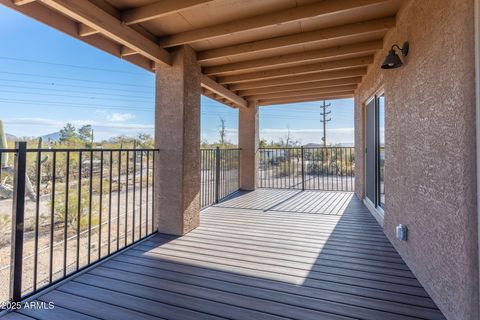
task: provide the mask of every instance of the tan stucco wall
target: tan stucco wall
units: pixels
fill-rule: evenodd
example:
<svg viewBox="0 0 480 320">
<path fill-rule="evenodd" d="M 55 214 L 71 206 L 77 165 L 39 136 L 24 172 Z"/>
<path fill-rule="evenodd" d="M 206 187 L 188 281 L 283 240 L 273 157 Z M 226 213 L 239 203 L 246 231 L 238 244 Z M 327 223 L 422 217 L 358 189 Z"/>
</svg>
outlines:
<svg viewBox="0 0 480 320">
<path fill-rule="evenodd" d="M 255 102 L 250 101 L 247 108 L 243 108 L 239 109 L 239 147 L 241 148 L 240 159 L 240 189 L 245 190 L 255 190 L 257 183 L 258 164 L 259 164 L 258 158 L 259 138 L 259 112 L 258 107 Z"/>
<path fill-rule="evenodd" d="M 200 67 L 197 61 L 195 52 L 189 46 L 184 46 L 172 51 L 173 66 L 157 65 L 156 70 L 156 94 L 155 135 L 156 147 L 160 149 L 157 159 L 155 171 L 155 180 L 156 184 L 155 201 L 156 224 L 159 232 L 178 235 L 182 235 L 187 233 L 198 226 L 200 221 L 200 99 L 201 93 L 200 80 L 201 76 Z"/>
<path fill-rule="evenodd" d="M 375 91 L 384 85 L 386 104 L 386 139 L 385 182 L 386 198 L 384 231 L 436 303 L 448 319 L 478 319 L 478 262 L 476 206 L 474 52 L 474 0 L 414 0 L 405 4 L 397 17 L 397 28 L 388 34 L 385 39 L 383 53 L 376 56 L 375 63 L 357 91 L 355 98 L 355 111 L 356 167 L 357 171 L 356 192 L 363 198 L 364 178 L 363 104 Z M 406 66 L 393 70 L 381 70 L 379 66 L 393 43 L 401 44 L 406 40 L 410 41 L 410 52 Z M 409 238 L 407 242 L 399 242 L 394 236 L 395 226 L 400 223 L 409 226 Z"/>
</svg>

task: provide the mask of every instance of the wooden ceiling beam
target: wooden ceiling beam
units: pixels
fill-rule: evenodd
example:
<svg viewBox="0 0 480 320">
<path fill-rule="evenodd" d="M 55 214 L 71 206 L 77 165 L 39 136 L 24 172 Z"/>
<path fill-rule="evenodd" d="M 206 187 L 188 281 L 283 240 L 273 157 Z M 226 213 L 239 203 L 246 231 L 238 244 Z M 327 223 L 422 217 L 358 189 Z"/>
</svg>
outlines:
<svg viewBox="0 0 480 320">
<path fill-rule="evenodd" d="M 259 100 L 257 103 L 258 106 L 265 106 L 272 105 L 287 104 L 316 101 L 325 100 L 343 99 L 348 98 L 352 98 L 355 94 L 352 92 L 347 92 L 343 94 L 342 93 L 338 93 L 331 95 L 318 95 L 298 97 L 288 98 L 273 99 Z"/>
<path fill-rule="evenodd" d="M 326 87 L 345 86 L 345 85 L 358 84 L 362 81 L 362 77 L 353 77 L 349 78 L 329 80 L 315 81 L 305 83 L 284 85 L 253 89 L 238 91 L 237 94 L 241 96 L 248 96 L 281 92 L 293 92 L 291 91 L 297 92 L 298 90 L 313 89 L 321 89 Z"/>
<path fill-rule="evenodd" d="M 80 23 L 79 22 L 78 31 L 79 36 L 84 37 L 90 36 L 95 34 L 99 33 L 98 31 L 84 24 Z"/>
<path fill-rule="evenodd" d="M 155 43 L 130 27 L 125 25 L 120 21 L 108 13 L 104 11 L 89 1 L 50 0 L 40 0 L 41 2 L 79 22 L 92 28 L 97 30 L 105 36 L 115 41 L 136 51 L 140 54 L 158 63 L 171 64 L 170 54 Z"/>
<path fill-rule="evenodd" d="M 248 100 L 253 100 L 257 101 L 260 100 L 273 99 L 288 98 L 302 96 L 309 96 L 317 94 L 328 95 L 333 95 L 338 92 L 342 93 L 347 92 L 351 92 L 357 89 L 357 85 L 355 84 L 349 85 L 334 87 L 329 87 L 310 89 L 302 90 L 298 90 L 293 93 L 291 92 L 278 92 L 265 94 L 255 95 L 244 97 Z"/>
<path fill-rule="evenodd" d="M 127 25 L 133 25 L 142 22 L 168 15 L 177 13 L 183 10 L 189 9 L 202 4 L 213 1 L 214 0 L 166 0 L 141 7 L 124 11 L 125 12 L 118 12 L 113 15 Z M 90 36 L 100 32 L 97 30 L 89 27 L 89 26 L 81 24 L 79 31 L 79 36 Z M 27 0 L 31 2 L 35 0 Z"/>
<path fill-rule="evenodd" d="M 236 94 L 207 76 L 203 75 L 201 80 L 201 84 L 203 88 L 226 99 L 231 102 L 235 105 L 239 107 L 247 107 L 247 101 L 242 98 Z"/>
<path fill-rule="evenodd" d="M 242 83 L 232 84 L 228 86 L 230 90 L 235 91 L 253 89 L 259 88 L 272 87 L 282 85 L 296 84 L 303 83 L 308 83 L 314 81 L 329 80 L 347 78 L 366 75 L 367 71 L 367 67 L 362 67 L 360 68 L 331 71 L 324 72 L 312 74 L 307 74 L 288 77 L 273 79 L 260 80 L 249 82 Z"/>
<path fill-rule="evenodd" d="M 127 10 L 122 12 L 121 16 L 124 23 L 128 25 L 135 24 L 147 21 L 169 15 L 181 12 L 181 11 L 193 8 L 200 5 L 213 1 L 214 0 L 163 0 L 151 4 L 136 8 Z"/>
<path fill-rule="evenodd" d="M 12 0 L 13 4 L 17 5 L 18 6 L 19 6 L 31 3 L 37 0 Z"/>
<path fill-rule="evenodd" d="M 374 59 L 373 55 L 372 56 L 363 57 L 316 63 L 277 69 L 256 72 L 244 74 L 220 77 L 217 78 L 217 82 L 224 84 L 229 84 L 247 82 L 262 79 L 278 78 L 312 73 L 319 73 L 332 70 L 345 69 L 366 66 L 372 64 Z"/>
<path fill-rule="evenodd" d="M 0 4 L 19 12 L 55 29 L 81 41 L 99 49 L 107 53 L 120 58 L 121 56 L 121 46 L 117 43 L 99 35 L 94 35 L 90 37 L 79 37 L 78 32 L 78 23 L 59 13 L 43 5 L 38 1 L 20 6 L 15 5 L 11 0 L 0 0 Z M 151 60 L 139 55 L 135 56 L 127 57 L 123 59 L 151 72 L 152 70 Z"/>
<path fill-rule="evenodd" d="M 139 53 L 138 52 L 128 47 L 124 46 L 122 46 L 121 49 L 121 55 L 122 57 L 134 55 Z"/>
<path fill-rule="evenodd" d="M 297 53 L 282 55 L 260 59 L 245 61 L 234 63 L 208 67 L 203 68 L 204 74 L 217 76 L 222 75 L 227 75 L 230 73 L 245 73 L 260 68 L 274 68 L 285 64 L 300 63 L 305 63 L 335 58 L 348 57 L 354 55 L 363 55 L 374 52 L 383 48 L 383 41 L 381 40 L 372 41 L 332 47 Z"/>
<path fill-rule="evenodd" d="M 202 51 L 197 53 L 197 57 L 200 62 L 212 60 L 220 58 L 265 51 L 272 50 L 272 55 L 276 55 L 274 49 L 309 43 L 325 41 L 334 39 L 379 31 L 386 31 L 395 26 L 395 17 L 382 18 L 354 23 L 312 31 L 283 36 L 262 40 Z"/>
<path fill-rule="evenodd" d="M 374 5 L 383 2 L 384 0 L 326 0 L 294 8 L 290 8 L 275 12 L 246 18 L 229 22 L 180 33 L 165 37 L 160 43 L 164 47 L 171 47 L 210 39 L 225 36 L 231 36 L 237 33 L 248 31 L 252 31 L 267 27 L 276 26 L 291 22 L 299 22 L 314 17 L 316 18 L 349 11 L 362 7 Z"/>
</svg>

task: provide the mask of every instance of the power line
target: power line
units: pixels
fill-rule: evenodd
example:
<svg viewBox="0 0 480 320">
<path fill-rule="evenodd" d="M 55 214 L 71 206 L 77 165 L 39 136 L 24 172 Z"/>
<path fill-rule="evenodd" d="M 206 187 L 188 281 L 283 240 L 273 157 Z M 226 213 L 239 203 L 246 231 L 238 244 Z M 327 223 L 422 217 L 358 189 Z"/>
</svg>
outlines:
<svg viewBox="0 0 480 320">
<path fill-rule="evenodd" d="M 109 84 L 125 86 L 130 87 L 128 86 L 133 87 L 148 88 L 148 86 L 142 85 L 137 85 L 129 83 L 124 83 L 114 82 L 95 80 L 87 79 L 73 78 L 65 77 L 51 76 L 39 74 L 22 73 L 14 72 L 0 71 L 0 73 L 5 74 L 16 75 L 33 77 L 46 78 L 65 80 L 92 83 L 98 83 Z"/>
<path fill-rule="evenodd" d="M 44 101 L 28 100 L 8 99 L 4 99 L 0 99 L 0 103 L 12 103 L 28 105 L 41 105 L 57 107 L 62 107 L 67 108 L 71 107 L 73 108 L 77 107 L 83 109 L 109 109 L 144 111 L 148 111 L 150 112 L 155 110 L 152 108 L 134 108 L 126 106 L 114 106 L 98 105 L 92 106 L 92 104 L 72 103 L 60 103 L 52 101 Z"/>
<path fill-rule="evenodd" d="M 4 90 L 0 88 L 0 92 L 6 93 L 10 93 L 26 95 L 45 96 L 70 97 L 68 98 L 79 98 L 95 100 L 104 100 L 111 101 L 109 100 L 126 101 L 130 102 L 149 103 L 154 103 L 154 101 L 152 100 L 134 100 L 123 98 L 116 99 L 114 98 L 106 97 L 84 96 L 68 95 L 49 93 L 26 92 L 16 91 Z"/>
<path fill-rule="evenodd" d="M 118 88 L 112 88 L 87 86 L 68 84 L 64 84 L 52 82 L 29 81 L 27 80 L 9 79 L 1 78 L 0 77 L 0 81 L 4 81 L 20 83 L 25 83 L 38 84 L 57 87 L 58 86 L 65 87 L 84 88 L 91 89 L 121 91 L 129 91 L 123 88 L 122 89 Z M 140 91 L 135 89 L 135 91 L 131 91 L 131 92 L 142 93 L 153 93 L 153 86 L 151 91 Z"/>
<path fill-rule="evenodd" d="M 58 66 L 74 68 L 83 69 L 102 71 L 106 72 L 121 73 L 136 75 L 144 75 L 143 73 L 137 72 L 124 71 L 118 70 L 93 67 L 78 65 L 67 64 L 61 63 L 57 63 L 49 61 L 33 60 L 32 59 L 16 58 L 10 57 L 0 56 L 0 59 L 5 60 L 32 63 L 51 65 Z"/>
</svg>

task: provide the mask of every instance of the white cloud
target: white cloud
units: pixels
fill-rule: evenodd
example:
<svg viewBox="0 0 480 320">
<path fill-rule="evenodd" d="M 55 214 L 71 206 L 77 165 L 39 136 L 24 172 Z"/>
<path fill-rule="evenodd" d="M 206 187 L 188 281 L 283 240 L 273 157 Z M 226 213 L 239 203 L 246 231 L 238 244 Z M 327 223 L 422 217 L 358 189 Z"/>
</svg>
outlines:
<svg viewBox="0 0 480 320">
<path fill-rule="evenodd" d="M 113 112 L 115 113 L 107 114 L 106 116 L 108 121 L 117 122 L 125 122 L 134 118 L 136 117 L 133 114 L 129 113 L 119 113 Z"/>
</svg>

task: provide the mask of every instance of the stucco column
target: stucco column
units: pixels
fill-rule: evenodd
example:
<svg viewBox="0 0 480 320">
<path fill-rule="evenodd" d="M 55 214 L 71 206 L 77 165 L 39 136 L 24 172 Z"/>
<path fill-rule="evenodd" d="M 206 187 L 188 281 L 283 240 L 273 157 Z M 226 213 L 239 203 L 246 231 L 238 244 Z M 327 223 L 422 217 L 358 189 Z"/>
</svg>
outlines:
<svg viewBox="0 0 480 320">
<path fill-rule="evenodd" d="M 200 98 L 201 94 L 200 79 L 201 71 L 194 52 L 189 46 L 182 46 L 172 52 L 172 66 L 156 65 L 156 94 L 155 135 L 156 147 L 161 150 L 157 156 L 155 180 L 156 185 L 155 194 L 155 222 L 159 232 L 177 235 L 184 235 L 199 225 L 200 200 Z"/>
<path fill-rule="evenodd" d="M 243 190 L 255 190 L 257 182 L 258 162 L 259 132 L 259 126 L 258 107 L 255 102 L 249 102 L 247 108 L 241 108 L 239 111 L 239 147 L 241 148 L 240 157 L 240 188 Z"/>
</svg>

